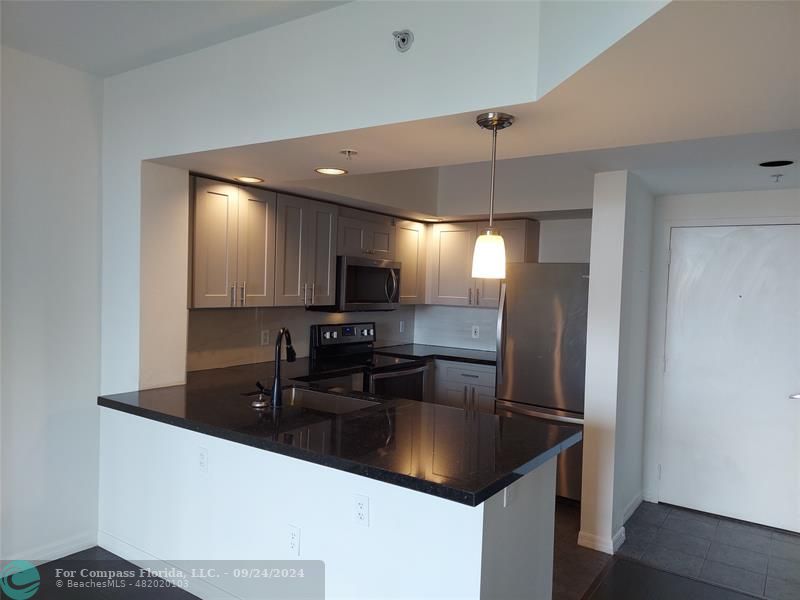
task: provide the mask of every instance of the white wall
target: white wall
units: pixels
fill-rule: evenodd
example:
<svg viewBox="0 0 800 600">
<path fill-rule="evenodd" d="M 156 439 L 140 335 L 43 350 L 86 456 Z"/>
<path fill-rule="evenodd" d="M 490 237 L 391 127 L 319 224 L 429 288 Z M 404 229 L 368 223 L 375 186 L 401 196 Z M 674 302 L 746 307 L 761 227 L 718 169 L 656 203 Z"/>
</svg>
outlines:
<svg viewBox="0 0 800 600">
<path fill-rule="evenodd" d="M 659 197 L 655 202 L 651 289 L 650 296 L 647 366 L 647 397 L 645 435 L 644 484 L 644 499 L 658 502 L 658 473 L 660 438 L 660 420 L 663 385 L 663 368 L 666 326 L 666 316 L 669 242 L 671 227 L 683 226 L 800 223 L 800 189 L 697 194 Z"/>
<path fill-rule="evenodd" d="M 492 351 L 496 350 L 496 335 L 497 309 L 448 306 L 418 305 L 415 311 L 414 343 Z M 476 324 L 479 328 L 479 339 L 471 338 L 471 327 Z"/>
<path fill-rule="evenodd" d="M 594 173 L 554 157 L 537 157 L 503 160 L 497 161 L 496 172 L 495 210 L 498 215 L 507 214 L 586 209 L 591 209 L 594 180 Z M 488 214 L 490 176 L 490 161 L 443 167 L 439 168 L 438 195 L 438 214 L 447 217 L 473 217 Z M 487 134 L 487 157 L 491 155 L 491 141 Z M 502 152 L 502 132 L 498 137 L 498 153 Z"/>
<path fill-rule="evenodd" d="M 188 311 L 187 306 L 189 251 L 189 208 L 190 204 L 189 175 L 187 171 L 144 161 L 141 165 L 141 209 L 140 360 L 139 389 L 181 384 L 185 382 Z M 159 327 L 161 322 L 170 322 L 170 328 Z M 180 304 L 177 298 L 184 298 Z"/>
<path fill-rule="evenodd" d="M 636 457 L 618 456 L 619 453 L 640 451 L 643 432 L 643 380 L 637 372 L 642 360 L 634 354 L 643 349 L 646 324 L 649 248 L 652 234 L 651 211 L 652 198 L 634 176 L 626 171 L 599 173 L 596 177 L 592 222 L 587 344 L 582 507 L 579 543 L 611 554 L 624 541 L 623 514 L 636 508 L 636 500 L 641 494 L 641 466 Z"/>
<path fill-rule="evenodd" d="M 592 0 L 574 1 L 551 0 L 542 2 L 540 17 L 539 58 L 539 74 L 537 90 L 537 97 L 541 97 L 577 71 L 618 40 L 669 3 L 669 1 L 602 1 Z"/>
<path fill-rule="evenodd" d="M 592 222 L 591 218 L 544 220 L 540 221 L 540 229 L 539 262 L 545 263 L 554 262 L 579 262 L 588 263 L 590 259 L 591 233 Z"/>
<path fill-rule="evenodd" d="M 3 46 L 2 51 L 2 405 L 2 506 L 3 558 L 50 559 L 94 544 L 96 539 L 98 426 L 97 398 L 99 382 L 99 232 L 100 122 L 102 91 L 99 81 L 83 73 Z"/>
</svg>

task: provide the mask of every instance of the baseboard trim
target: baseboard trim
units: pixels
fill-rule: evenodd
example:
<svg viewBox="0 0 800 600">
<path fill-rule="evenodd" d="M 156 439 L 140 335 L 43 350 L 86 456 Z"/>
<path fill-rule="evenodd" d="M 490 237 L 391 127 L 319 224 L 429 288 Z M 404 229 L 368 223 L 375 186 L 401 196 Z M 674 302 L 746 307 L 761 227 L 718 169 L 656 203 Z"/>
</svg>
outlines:
<svg viewBox="0 0 800 600">
<path fill-rule="evenodd" d="M 167 572 L 172 568 L 181 569 L 181 566 L 161 559 L 106 532 L 99 530 L 97 534 L 97 545 L 139 567 Z M 181 588 L 202 600 L 237 600 L 238 597 L 220 588 L 208 583 L 203 578 L 191 578 L 189 588 Z M 178 576 L 175 580 L 176 585 L 180 586 L 185 579 Z M 171 581 L 167 576 L 166 580 Z"/>
<path fill-rule="evenodd" d="M 641 504 L 643 502 L 643 498 L 642 494 L 637 494 L 627 506 L 623 513 L 623 524 L 627 522 L 630 517 L 631 517 Z"/>
<path fill-rule="evenodd" d="M 581 530 L 578 537 L 578 545 L 602 552 L 611 555 L 615 554 L 625 541 L 626 537 L 624 527 L 620 527 L 620 529 L 610 538 L 595 535 Z"/>
<path fill-rule="evenodd" d="M 4 556 L 2 560 L 14 560 L 21 559 L 26 560 L 36 565 L 40 565 L 93 547 L 97 545 L 97 536 L 95 532 L 84 532 L 71 537 L 58 540 L 54 542 L 30 548 Z"/>
</svg>

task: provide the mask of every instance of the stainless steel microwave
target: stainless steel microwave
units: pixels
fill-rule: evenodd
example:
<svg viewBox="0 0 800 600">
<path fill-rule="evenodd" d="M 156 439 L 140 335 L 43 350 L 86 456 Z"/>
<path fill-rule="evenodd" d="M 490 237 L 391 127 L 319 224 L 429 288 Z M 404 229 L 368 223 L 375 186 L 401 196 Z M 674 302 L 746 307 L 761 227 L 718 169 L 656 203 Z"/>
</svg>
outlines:
<svg viewBox="0 0 800 600">
<path fill-rule="evenodd" d="M 336 304 L 333 309 L 340 312 L 384 310 L 394 310 L 399 302 L 400 284 L 400 263 L 391 261 L 349 256 L 337 256 L 337 283 Z"/>
</svg>

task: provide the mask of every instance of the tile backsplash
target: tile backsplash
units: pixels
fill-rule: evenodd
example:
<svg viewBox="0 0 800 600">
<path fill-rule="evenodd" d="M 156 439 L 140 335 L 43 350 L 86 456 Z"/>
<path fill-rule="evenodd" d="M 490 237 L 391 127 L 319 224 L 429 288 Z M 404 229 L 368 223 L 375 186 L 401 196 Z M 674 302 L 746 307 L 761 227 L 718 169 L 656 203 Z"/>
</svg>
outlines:
<svg viewBox="0 0 800 600">
<path fill-rule="evenodd" d="M 191 371 L 270 361 L 274 360 L 274 344 L 275 336 L 281 327 L 288 327 L 292 334 L 294 347 L 299 357 L 309 356 L 309 329 L 312 324 L 374 321 L 376 325 L 378 346 L 394 345 L 414 342 L 415 328 L 415 306 L 404 306 L 396 310 L 356 313 L 332 313 L 308 311 L 301 307 L 189 310 L 187 370 Z M 262 330 L 269 330 L 269 343 L 261 346 L 261 334 Z M 400 321 L 404 324 L 404 332 L 400 333 Z"/>
<path fill-rule="evenodd" d="M 421 305 L 416 307 L 414 323 L 415 323 L 414 338 L 415 343 L 484 350 L 496 350 L 496 343 L 497 309 Z M 479 326 L 479 336 L 478 340 L 472 337 L 472 325 Z"/>
</svg>

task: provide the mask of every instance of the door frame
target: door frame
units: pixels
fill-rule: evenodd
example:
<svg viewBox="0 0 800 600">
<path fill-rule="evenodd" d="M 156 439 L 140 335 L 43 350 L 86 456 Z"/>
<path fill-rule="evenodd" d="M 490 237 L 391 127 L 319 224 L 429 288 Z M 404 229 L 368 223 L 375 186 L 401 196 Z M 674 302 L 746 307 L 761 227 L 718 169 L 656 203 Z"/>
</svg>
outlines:
<svg viewBox="0 0 800 600">
<path fill-rule="evenodd" d="M 800 225 L 800 189 L 789 189 L 690 195 L 663 196 L 656 199 L 654 215 L 648 329 L 648 347 L 645 407 L 643 495 L 645 501 L 660 502 L 659 472 L 662 454 L 662 440 L 665 351 L 666 346 L 670 248 L 672 229 L 687 227 L 779 225 Z M 759 202 L 752 201 L 755 196 Z"/>
</svg>

